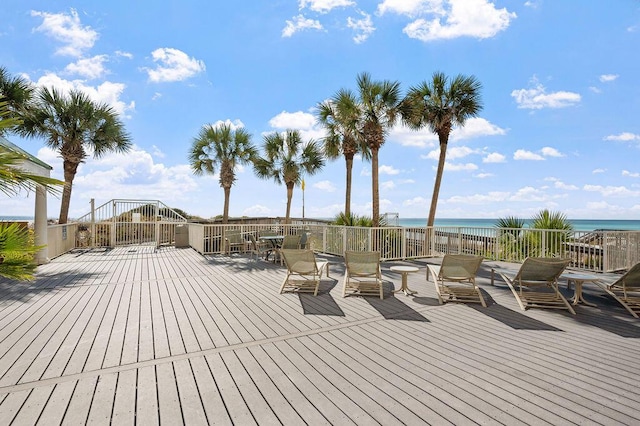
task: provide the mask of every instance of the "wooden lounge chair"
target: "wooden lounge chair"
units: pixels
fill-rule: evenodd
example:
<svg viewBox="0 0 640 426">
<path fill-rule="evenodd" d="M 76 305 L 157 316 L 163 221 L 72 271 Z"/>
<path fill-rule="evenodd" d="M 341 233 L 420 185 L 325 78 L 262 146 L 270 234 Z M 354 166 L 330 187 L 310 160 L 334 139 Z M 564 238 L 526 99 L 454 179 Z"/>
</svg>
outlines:
<svg viewBox="0 0 640 426">
<path fill-rule="evenodd" d="M 632 316 L 639 319 L 640 309 L 640 263 L 636 263 L 630 269 L 614 282 L 606 286 L 605 290 L 627 309 Z"/>
<path fill-rule="evenodd" d="M 283 258 L 281 254 L 281 250 L 300 249 L 300 241 L 301 235 L 285 235 L 282 241 L 282 243 L 278 250 L 281 265 L 283 265 Z"/>
<path fill-rule="evenodd" d="M 479 303 L 486 308 L 486 304 L 482 294 L 475 282 L 476 276 L 483 259 L 482 256 L 459 254 L 446 254 L 443 258 L 441 265 L 427 265 L 427 280 L 429 279 L 428 274 L 431 273 L 440 304 L 447 302 L 474 302 Z"/>
<path fill-rule="evenodd" d="M 290 249 L 281 249 L 280 253 L 287 268 L 287 274 L 280 288 L 280 295 L 285 291 L 306 292 L 313 292 L 314 296 L 317 295 L 320 280 L 324 269 L 328 278 L 329 276 L 329 264 L 325 261 L 316 261 L 314 252 L 310 250 Z"/>
<path fill-rule="evenodd" d="M 558 290 L 558 279 L 566 267 L 570 263 L 570 259 L 554 258 L 538 258 L 530 257 L 525 259 L 519 270 L 515 273 L 500 269 L 496 270 L 509 286 L 523 311 L 531 307 L 565 309 L 575 315 L 575 311 L 569 303 Z"/>
<path fill-rule="evenodd" d="M 343 298 L 348 294 L 371 295 L 379 295 L 380 299 L 383 299 L 383 289 L 380 264 L 380 253 L 376 251 L 345 251 L 345 263 L 346 267 L 343 285 Z"/>
</svg>

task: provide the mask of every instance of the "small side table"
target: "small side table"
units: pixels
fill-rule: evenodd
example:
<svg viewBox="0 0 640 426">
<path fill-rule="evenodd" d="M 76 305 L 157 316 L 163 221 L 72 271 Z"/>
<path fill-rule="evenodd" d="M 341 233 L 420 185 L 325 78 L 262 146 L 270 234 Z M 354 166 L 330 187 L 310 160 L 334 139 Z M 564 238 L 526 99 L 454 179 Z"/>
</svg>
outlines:
<svg viewBox="0 0 640 426">
<path fill-rule="evenodd" d="M 408 288 L 407 283 L 407 275 L 410 273 L 418 272 L 419 268 L 411 266 L 391 266 L 390 269 L 391 271 L 400 273 L 402 277 L 401 282 L 401 288 L 393 292 L 395 293 L 402 292 L 406 295 L 412 295 L 417 293 L 417 291 L 412 290 Z"/>
<path fill-rule="evenodd" d="M 570 272 L 561 275 L 561 279 L 562 278 L 566 279 L 568 285 L 574 281 L 575 289 L 574 295 L 571 301 L 572 305 L 577 305 L 580 303 L 590 306 L 595 307 L 596 305 L 592 303 L 585 301 L 582 292 L 582 287 L 585 282 L 592 282 L 597 283 L 600 279 L 594 275 L 582 274 Z"/>
</svg>

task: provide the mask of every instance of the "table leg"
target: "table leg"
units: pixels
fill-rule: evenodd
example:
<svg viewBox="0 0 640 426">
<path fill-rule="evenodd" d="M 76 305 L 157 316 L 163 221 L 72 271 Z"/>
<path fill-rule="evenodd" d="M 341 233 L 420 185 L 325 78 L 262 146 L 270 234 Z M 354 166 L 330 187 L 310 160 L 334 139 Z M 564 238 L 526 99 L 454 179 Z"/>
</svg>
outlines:
<svg viewBox="0 0 640 426">
<path fill-rule="evenodd" d="M 572 305 L 576 306 L 580 303 L 582 303 L 588 306 L 596 307 L 596 305 L 592 303 L 585 301 L 582 292 L 582 288 L 584 281 L 580 280 L 569 280 L 568 281 L 569 284 L 569 281 L 573 281 L 574 282 L 575 290 L 574 296 L 571 301 Z"/>
<path fill-rule="evenodd" d="M 408 288 L 407 281 L 407 277 L 408 273 L 402 272 L 401 275 L 401 288 L 393 292 L 395 293 L 402 292 L 406 295 L 412 295 L 417 293 L 417 291 L 412 290 Z"/>
</svg>

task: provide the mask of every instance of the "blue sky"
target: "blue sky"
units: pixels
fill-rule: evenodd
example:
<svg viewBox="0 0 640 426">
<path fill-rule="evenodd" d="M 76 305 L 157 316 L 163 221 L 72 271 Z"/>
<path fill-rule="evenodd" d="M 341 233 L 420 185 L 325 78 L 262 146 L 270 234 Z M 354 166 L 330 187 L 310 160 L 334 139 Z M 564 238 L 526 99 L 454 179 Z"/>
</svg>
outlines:
<svg viewBox="0 0 640 426">
<path fill-rule="evenodd" d="M 0 64 L 13 75 L 23 75 L 36 84 L 84 89 L 96 100 L 110 104 L 120 113 L 135 146 L 128 155 L 112 155 L 81 165 L 74 184 L 69 217 L 79 217 L 88 211 L 91 197 L 99 205 L 114 198 L 155 199 L 205 218 L 222 214 L 223 194 L 216 176 L 194 177 L 187 160 L 191 143 L 202 125 L 227 121 L 250 132 L 259 148 L 266 133 L 296 128 L 308 139 L 321 139 L 325 133 L 315 122 L 314 107 L 342 88 L 354 89 L 357 74 L 366 71 L 376 80 L 398 80 L 404 92 L 440 71 L 450 76 L 473 75 L 482 83 L 483 111 L 451 134 L 437 214 L 441 218 L 529 217 L 546 207 L 575 219 L 640 219 L 640 59 L 640 1 L 624 0 L 611 2 L 538 0 L 520 1 L 459 0 L 293 0 L 237 2 L 168 1 L 156 2 L 109 1 L 3 0 L 0 36 Z M 427 217 L 438 156 L 437 138 L 427 130 L 416 132 L 398 126 L 392 130 L 380 152 L 380 212 L 397 212 L 402 217 Z M 240 168 L 231 194 L 230 215 L 285 216 L 286 188 L 257 178 L 250 168 Z M 336 160 L 306 180 L 305 213 L 306 217 L 332 217 L 344 208 L 344 160 Z M 358 214 L 371 215 L 371 165 L 358 159 L 355 163 L 352 208 Z M 61 160 L 38 139 L 25 140 L 9 135 L 9 139 L 54 167 L 53 176 L 62 179 Z M 0 215 L 33 215 L 32 194 L 0 199 Z M 302 191 L 296 187 L 291 215 L 302 215 Z M 59 199 L 48 197 L 49 217 L 58 217 Z"/>
</svg>

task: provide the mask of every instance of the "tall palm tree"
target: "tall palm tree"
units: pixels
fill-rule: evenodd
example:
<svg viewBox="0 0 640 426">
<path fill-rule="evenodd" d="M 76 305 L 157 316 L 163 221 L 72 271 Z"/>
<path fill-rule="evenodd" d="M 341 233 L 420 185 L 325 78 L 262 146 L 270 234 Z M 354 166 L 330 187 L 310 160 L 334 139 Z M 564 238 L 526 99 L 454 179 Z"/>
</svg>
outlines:
<svg viewBox="0 0 640 426">
<path fill-rule="evenodd" d="M 255 148 L 251 143 L 251 135 L 243 128 L 232 129 L 231 125 L 223 124 L 216 126 L 209 124 L 202 127 L 198 135 L 193 141 L 189 156 L 189 160 L 195 175 L 214 174 L 219 170 L 219 183 L 224 192 L 223 223 L 228 223 L 230 191 L 236 180 L 235 169 L 238 164 L 250 164 L 257 153 Z"/>
<path fill-rule="evenodd" d="M 482 87 L 480 82 L 473 76 L 458 75 L 450 81 L 444 73 L 435 72 L 429 82 L 425 81 L 415 87 L 411 87 L 403 103 L 403 119 L 411 128 L 418 129 L 428 126 L 430 130 L 438 135 L 440 151 L 439 159 L 428 219 L 427 226 L 433 226 L 446 157 L 446 153 L 449 136 L 454 125 L 463 126 L 467 119 L 478 115 L 482 108 L 480 91 Z"/>
<path fill-rule="evenodd" d="M 6 102 L 6 106 L 4 114 L 4 119 L 16 118 L 28 107 L 33 95 L 34 87 L 29 81 L 21 77 L 12 77 L 4 67 L 0 67 L 0 101 Z M 12 125 L 10 126 L 4 126 L 0 133 L 1 134 L 16 128 Z"/>
<path fill-rule="evenodd" d="M 279 184 L 285 184 L 287 192 L 287 202 L 285 224 L 290 222 L 290 213 L 294 187 L 302 182 L 303 174 L 313 175 L 321 170 L 325 163 L 321 148 L 317 142 L 311 140 L 304 143 L 298 130 L 288 130 L 283 133 L 275 132 L 264 136 L 264 156 L 258 156 L 254 161 L 254 171 L 261 179 L 272 179 Z"/>
<path fill-rule="evenodd" d="M 358 124 L 360 117 L 360 112 L 358 100 L 352 91 L 345 89 L 341 89 L 330 99 L 322 102 L 318 105 L 316 113 L 318 121 L 326 130 L 326 136 L 324 140 L 324 154 L 329 159 L 338 159 L 341 155 L 345 158 L 346 172 L 346 182 L 344 216 L 348 219 L 351 215 L 351 196 L 353 159 L 357 153 L 361 153 L 364 159 L 371 159 L 370 151 L 365 143 L 361 133 L 358 128 Z"/>
<path fill-rule="evenodd" d="M 18 129 L 20 134 L 29 137 L 44 137 L 48 146 L 59 152 L 63 160 L 64 186 L 62 195 L 59 222 L 61 224 L 67 223 L 73 181 L 79 165 L 92 153 L 94 158 L 99 158 L 109 152 L 127 152 L 131 146 L 130 137 L 126 132 L 123 125 L 114 109 L 107 105 L 94 102 L 83 91 L 73 90 L 66 94 L 54 89 L 43 87 L 38 90 L 32 107 L 24 116 L 24 123 Z"/>
<path fill-rule="evenodd" d="M 365 141 L 371 153 L 372 181 L 372 219 L 374 227 L 378 227 L 380 223 L 379 200 L 379 151 L 385 141 L 386 134 L 394 125 L 400 113 L 401 99 L 399 82 L 386 80 L 382 81 L 373 81 L 368 73 L 362 73 L 357 76 L 357 81 L 360 109 L 359 125 Z"/>
</svg>

